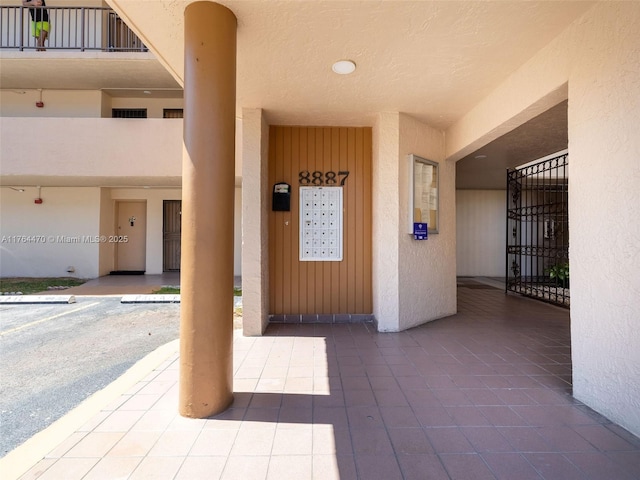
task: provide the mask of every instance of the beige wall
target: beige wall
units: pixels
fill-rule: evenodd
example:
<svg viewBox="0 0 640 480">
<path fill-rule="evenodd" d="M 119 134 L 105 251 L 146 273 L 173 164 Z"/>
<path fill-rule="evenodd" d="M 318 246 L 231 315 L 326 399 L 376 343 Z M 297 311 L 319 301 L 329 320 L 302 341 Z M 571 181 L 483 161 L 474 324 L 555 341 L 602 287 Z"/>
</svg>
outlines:
<svg viewBox="0 0 640 480">
<path fill-rule="evenodd" d="M 374 313 L 380 331 L 398 331 L 455 313 L 456 309 L 455 262 L 455 164 L 444 161 L 444 134 L 404 114 L 392 113 L 380 113 L 374 129 L 373 165 L 373 275 Z M 416 241 L 407 232 L 409 202 L 408 167 L 407 157 L 411 152 L 440 163 L 440 233 L 431 235 L 427 241 Z"/>
<path fill-rule="evenodd" d="M 64 241 L 58 236 L 70 237 L 103 235 L 107 237 L 115 234 L 115 201 L 145 201 L 147 208 L 146 241 L 146 274 L 161 274 L 163 269 L 163 200 L 181 200 L 181 190 L 177 188 L 108 188 L 86 187 L 41 187 L 43 204 L 37 205 L 32 202 L 37 196 L 37 188 L 24 186 L 26 192 L 19 192 L 3 186 L 0 190 L 0 236 L 5 237 L 0 252 L 0 276 L 65 276 L 67 267 L 73 265 L 77 271 L 69 275 L 84 278 L 93 278 L 107 274 L 114 269 L 114 244 L 109 242 L 88 242 L 81 239 Z M 242 188 L 236 187 L 234 253 L 234 275 L 241 275 L 242 240 L 241 235 L 242 211 Z M 20 238 L 12 241 L 14 236 L 37 237 L 24 241 Z"/>
<path fill-rule="evenodd" d="M 106 116 L 111 117 L 111 108 L 123 108 L 132 109 L 147 108 L 147 118 L 163 118 L 163 109 L 178 109 L 183 108 L 183 98 L 144 98 L 110 97 L 110 105 Z"/>
<path fill-rule="evenodd" d="M 506 227 L 505 215 L 506 209 L 506 190 L 456 190 L 456 276 L 477 276 L 504 277 L 505 273 Z"/>
<path fill-rule="evenodd" d="M 36 102 L 40 100 L 40 91 L 35 89 L 13 90 L 3 89 L 0 92 L 0 116 L 7 117 L 83 117 L 112 118 L 112 108 L 146 108 L 148 118 L 163 118 L 163 109 L 176 109 L 183 108 L 183 98 L 177 98 L 119 97 L 113 97 L 106 93 L 99 90 L 53 90 L 43 89 L 42 94 L 43 108 L 36 107 Z"/>
<path fill-rule="evenodd" d="M 399 279 L 399 238 L 404 232 L 404 226 L 400 221 L 401 217 L 399 188 L 400 176 L 399 164 L 400 146 L 400 113 L 379 113 L 373 129 L 373 143 L 372 158 L 373 168 L 372 191 L 372 272 L 373 307 L 379 331 L 396 331 L 400 330 Z"/>
<path fill-rule="evenodd" d="M 574 395 L 621 425 L 640 435 L 640 301 L 640 224 L 637 219 L 640 202 L 640 36 L 640 2 L 630 3 L 598 5 L 576 26 L 570 53 L 572 68 L 569 80 L 569 109 L 568 113 L 570 165 L 569 194 L 572 340 Z"/>
<path fill-rule="evenodd" d="M 2 145 L 2 174 L 5 179 L 11 175 L 84 176 L 135 177 L 181 177 L 182 119 L 154 119 L 50 118 L 0 118 L 0 141 Z M 29 132 L 38 132 L 37 137 Z"/>
<path fill-rule="evenodd" d="M 98 90 L 42 90 L 42 98 L 45 107 L 40 108 L 35 105 L 40 99 L 40 92 L 34 89 L 18 90 L 10 90 L 2 89 L 0 93 L 0 117 L 101 117 L 102 111 L 103 93 Z M 109 109 L 109 117 L 111 116 Z"/>
<path fill-rule="evenodd" d="M 640 69 L 640 2 L 603 2 L 596 5 L 517 71 L 472 111 L 447 131 L 447 155 L 453 160 L 496 137 L 496 132 L 506 131 L 536 110 L 568 95 L 568 130 L 571 173 L 569 181 L 570 260 L 571 268 L 571 316 L 574 396 L 636 434 L 640 434 L 640 330 L 636 327 L 640 314 L 640 224 L 637 220 L 637 207 L 640 203 L 640 172 L 638 160 L 640 156 L 640 77 L 636 74 Z"/>
<path fill-rule="evenodd" d="M 100 215 L 99 234 L 107 236 L 114 235 L 115 215 L 114 203 L 111 199 L 111 188 L 100 188 Z M 110 242 L 104 242 L 99 245 L 99 269 L 98 276 L 106 275 L 115 269 L 115 244 Z"/>
<path fill-rule="evenodd" d="M 399 126 L 400 135 L 398 164 L 399 168 L 399 197 L 400 201 L 399 222 L 399 329 L 403 330 L 422 323 L 454 314 L 456 310 L 456 270 L 455 255 L 456 233 L 455 182 L 455 163 L 445 160 L 445 139 L 443 133 L 417 121 L 408 115 L 401 114 Z M 409 164 L 408 157 L 411 153 L 439 163 L 439 234 L 430 234 L 427 241 L 417 241 L 408 233 L 409 203 Z"/>
<path fill-rule="evenodd" d="M 100 235 L 100 189 L 91 187 L 77 188 L 43 187 L 39 193 L 44 203 L 35 205 L 34 200 L 38 195 L 36 187 L 25 187 L 25 192 L 18 192 L 4 186 L 0 191 L 0 235 L 3 239 L 0 251 L 0 276 L 72 276 L 82 278 L 92 278 L 98 276 L 99 266 L 99 242 L 86 241 L 82 237 Z M 74 267 L 75 272 L 66 272 L 70 266 Z"/>
</svg>

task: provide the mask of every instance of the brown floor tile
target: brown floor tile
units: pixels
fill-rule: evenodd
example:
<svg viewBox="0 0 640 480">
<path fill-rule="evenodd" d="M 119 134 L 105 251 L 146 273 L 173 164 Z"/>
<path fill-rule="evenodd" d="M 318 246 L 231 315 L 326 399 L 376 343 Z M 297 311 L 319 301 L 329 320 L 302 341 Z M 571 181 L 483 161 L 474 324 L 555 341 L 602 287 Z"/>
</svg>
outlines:
<svg viewBox="0 0 640 480">
<path fill-rule="evenodd" d="M 443 464 L 451 479 L 460 480 L 494 480 L 496 478 L 486 465 L 483 459 L 477 454 L 446 454 L 439 456 Z"/>
<path fill-rule="evenodd" d="M 523 455 L 529 462 L 540 474 L 546 480 L 584 480 L 586 474 L 581 471 L 573 464 L 561 453 L 524 453 Z"/>
<path fill-rule="evenodd" d="M 434 454 L 420 454 L 416 455 L 398 455 L 398 459 L 403 475 L 403 480 L 450 480 L 451 477 L 447 474 L 439 457 Z"/>
<path fill-rule="evenodd" d="M 498 480 L 511 480 L 515 479 L 522 480 L 540 480 L 542 478 L 526 459 L 520 453 L 483 453 L 482 457 L 493 473 Z"/>
<path fill-rule="evenodd" d="M 392 428 L 387 431 L 395 452 L 399 456 L 405 455 L 428 454 L 433 454 L 434 450 L 425 433 L 424 429 L 420 428 Z"/>
<path fill-rule="evenodd" d="M 459 288 L 459 314 L 399 333 L 376 333 L 370 324 L 271 324 L 263 337 L 234 336 L 234 404 L 229 410 L 209 419 L 187 419 L 178 415 L 178 358 L 176 354 L 72 435 L 26 475 L 23 479 L 45 478 L 116 478 L 185 479 L 218 478 L 237 480 L 284 478 L 324 480 L 427 479 L 493 479 L 632 480 L 640 469 L 640 440 L 572 397 L 569 312 L 507 295 L 497 290 Z"/>
<path fill-rule="evenodd" d="M 355 456 L 355 462 L 359 479 L 376 480 L 402 480 L 402 474 L 399 466 L 396 457 L 392 455 L 376 455 L 364 454 Z"/>
</svg>

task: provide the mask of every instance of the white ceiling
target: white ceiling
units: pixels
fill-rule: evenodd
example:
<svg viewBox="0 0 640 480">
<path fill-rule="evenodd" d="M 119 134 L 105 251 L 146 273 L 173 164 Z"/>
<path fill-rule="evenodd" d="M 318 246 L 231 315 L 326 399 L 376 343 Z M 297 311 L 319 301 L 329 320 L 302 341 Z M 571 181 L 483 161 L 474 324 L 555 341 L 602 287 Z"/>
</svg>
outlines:
<svg viewBox="0 0 640 480">
<path fill-rule="evenodd" d="M 232 10 L 238 19 L 237 89 L 238 107 L 265 108 L 272 123 L 289 124 L 335 124 L 370 125 L 376 112 L 397 111 L 409 114 L 436 128 L 445 129 L 461 117 L 594 3 L 577 1 L 326 1 L 224 0 L 219 2 Z M 192 0 L 107 0 L 182 84 L 184 63 L 183 10 Z M 345 57 L 357 63 L 356 73 L 340 77 L 331 71 L 332 63 Z"/>
</svg>

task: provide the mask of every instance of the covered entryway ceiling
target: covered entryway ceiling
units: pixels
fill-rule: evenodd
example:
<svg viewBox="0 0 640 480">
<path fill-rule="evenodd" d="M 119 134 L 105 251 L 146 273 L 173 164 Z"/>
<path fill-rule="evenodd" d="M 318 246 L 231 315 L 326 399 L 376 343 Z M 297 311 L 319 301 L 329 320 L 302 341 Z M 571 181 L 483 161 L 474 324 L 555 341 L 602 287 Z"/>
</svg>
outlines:
<svg viewBox="0 0 640 480">
<path fill-rule="evenodd" d="M 372 125 L 377 111 L 403 112 L 444 131 L 468 112 L 523 64 L 595 3 L 578 1 L 504 1 L 499 2 L 417 1 L 301 1 L 228 0 L 219 2 L 232 10 L 238 18 L 237 101 L 239 117 L 243 107 L 264 109 L 271 124 L 298 125 Z M 179 83 L 183 83 L 184 44 L 183 10 L 192 0 L 107 0 L 151 49 Z M 334 61 L 347 58 L 358 64 L 355 73 L 345 76 L 336 75 L 330 68 Z M 463 188 L 487 188 L 496 179 L 486 179 L 476 184 L 465 184 Z M 566 130 L 566 122 L 556 114 L 557 125 Z M 523 161 L 535 158 L 538 153 L 534 147 Z M 539 137 L 536 133 L 521 132 L 524 137 Z M 502 163 L 493 166 L 503 171 Z M 479 178 L 473 172 L 468 178 Z"/>
<path fill-rule="evenodd" d="M 304 1 L 227 0 L 218 2 L 233 10 L 238 20 L 237 106 L 265 109 L 272 124 L 337 124 L 370 125 L 374 114 L 381 111 L 402 111 L 436 128 L 445 129 L 455 122 L 590 7 L 595 2 L 555 1 L 507 2 L 409 1 Z M 107 0 L 182 85 L 184 57 L 183 10 L 192 0 Z M 352 75 L 340 76 L 330 71 L 333 62 L 346 58 L 356 61 L 357 69 Z"/>
</svg>

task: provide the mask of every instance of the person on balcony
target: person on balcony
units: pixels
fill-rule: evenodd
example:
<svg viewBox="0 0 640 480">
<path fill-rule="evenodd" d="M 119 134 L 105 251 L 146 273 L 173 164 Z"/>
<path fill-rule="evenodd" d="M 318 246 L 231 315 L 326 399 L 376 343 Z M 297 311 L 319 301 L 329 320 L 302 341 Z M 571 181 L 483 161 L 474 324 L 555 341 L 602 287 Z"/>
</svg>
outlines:
<svg viewBox="0 0 640 480">
<path fill-rule="evenodd" d="M 36 39 L 37 51 L 45 51 L 44 43 L 47 39 L 50 28 L 48 12 L 46 8 L 45 0 L 23 0 L 22 2 L 23 6 L 28 6 L 31 19 L 31 33 Z"/>
</svg>

